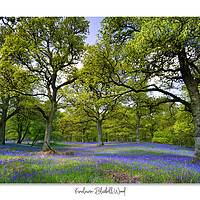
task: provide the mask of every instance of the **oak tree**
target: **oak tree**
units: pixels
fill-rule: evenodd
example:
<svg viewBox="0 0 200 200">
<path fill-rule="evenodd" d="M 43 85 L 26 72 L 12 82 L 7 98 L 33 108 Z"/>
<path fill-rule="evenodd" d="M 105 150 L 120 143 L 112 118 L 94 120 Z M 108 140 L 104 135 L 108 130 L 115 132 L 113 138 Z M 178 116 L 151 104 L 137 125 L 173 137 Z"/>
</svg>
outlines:
<svg viewBox="0 0 200 200">
<path fill-rule="evenodd" d="M 39 82 L 36 89 L 32 95 L 40 95 L 43 99 L 46 98 L 50 103 L 48 112 L 44 111 L 41 107 L 37 106 L 36 107 L 42 114 L 46 122 L 46 127 L 43 147 L 43 151 L 47 151 L 49 149 L 52 129 L 52 124 L 55 113 L 58 107 L 58 102 L 60 98 L 58 94 L 59 89 L 74 82 L 77 78 L 76 72 L 77 70 L 76 65 L 80 58 L 84 48 L 84 40 L 88 31 L 88 23 L 83 17 L 22 17 L 17 25 L 16 24 L 15 30 L 11 35 L 7 35 L 5 43 L 1 50 L 2 55 L 4 60 L 11 60 L 17 64 L 21 65 L 26 70 L 38 78 Z"/>
<path fill-rule="evenodd" d="M 123 58 L 126 66 L 120 70 L 113 65 L 107 66 L 107 71 L 112 82 L 119 86 L 121 86 L 131 90 L 137 93 L 142 92 L 150 92 L 155 91 L 165 95 L 166 99 L 162 99 L 162 102 L 181 102 L 188 110 L 192 112 L 194 127 L 195 153 L 195 159 L 200 161 L 200 94 L 199 90 L 200 76 L 199 60 L 200 56 L 199 46 L 200 38 L 200 17 L 141 17 L 139 18 L 106 18 L 103 22 L 102 40 L 105 42 L 115 46 L 120 44 L 121 50 L 124 54 Z M 127 77 L 137 74 L 138 72 L 148 81 L 148 85 L 140 85 L 140 87 L 135 87 L 134 85 L 130 85 L 128 79 L 124 79 L 124 74 L 128 74 Z M 188 101 L 181 97 L 177 91 L 185 84 L 189 94 L 190 100 Z M 121 72 L 125 69 L 124 73 Z"/>
</svg>

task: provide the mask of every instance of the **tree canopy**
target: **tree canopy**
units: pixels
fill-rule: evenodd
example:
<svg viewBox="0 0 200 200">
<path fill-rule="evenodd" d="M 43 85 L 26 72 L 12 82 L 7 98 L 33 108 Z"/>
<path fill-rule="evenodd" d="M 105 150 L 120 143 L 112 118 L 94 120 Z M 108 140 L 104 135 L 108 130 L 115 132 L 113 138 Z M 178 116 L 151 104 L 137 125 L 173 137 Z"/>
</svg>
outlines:
<svg viewBox="0 0 200 200">
<path fill-rule="evenodd" d="M 2 23 L 0 27 L 1 34 L 0 39 L 0 74 L 1 78 L 0 89 L 0 107 L 1 111 L 0 132 L 1 143 L 5 143 L 5 132 L 8 138 L 18 138 L 19 143 L 30 137 L 34 144 L 38 139 L 43 137 L 43 151 L 49 150 L 51 140 L 86 141 L 98 141 L 98 145 L 102 146 L 104 142 L 110 141 L 153 142 L 191 146 L 195 145 L 195 158 L 200 161 L 200 92 L 199 88 L 200 78 L 200 69 L 199 65 L 200 51 L 199 47 L 200 21 L 199 17 L 107 17 L 102 20 L 97 42 L 93 45 L 85 45 L 84 41 L 88 35 L 89 22 L 83 17 L 20 17 L 16 18 L 1 18 Z M 83 63 L 81 69 L 76 67 L 79 62 Z M 8 125 L 6 130 L 6 120 Z"/>
</svg>

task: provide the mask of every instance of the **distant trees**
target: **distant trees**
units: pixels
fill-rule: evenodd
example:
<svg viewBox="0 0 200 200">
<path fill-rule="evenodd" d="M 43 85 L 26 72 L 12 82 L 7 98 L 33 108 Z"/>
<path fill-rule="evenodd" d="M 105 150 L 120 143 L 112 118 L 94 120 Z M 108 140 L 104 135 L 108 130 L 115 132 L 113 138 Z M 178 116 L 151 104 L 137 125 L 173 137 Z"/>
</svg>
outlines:
<svg viewBox="0 0 200 200">
<path fill-rule="evenodd" d="M 188 112 L 183 110 L 183 108 L 181 108 L 181 109 L 175 116 L 176 121 L 175 122 L 173 126 L 174 136 L 174 144 L 182 146 L 185 146 L 194 147 L 195 143 L 193 135 L 193 131 L 194 127 L 193 121 L 192 114 Z"/>
<path fill-rule="evenodd" d="M 74 86 L 73 95 L 74 102 L 73 103 L 79 114 L 79 116 L 82 116 L 82 120 L 80 120 L 80 122 L 85 120 L 85 121 L 84 125 L 82 122 L 83 128 L 82 126 L 83 134 L 84 131 L 87 127 L 87 122 L 92 121 L 96 124 L 98 136 L 98 142 L 99 146 L 103 146 L 102 124 L 107 118 L 112 116 L 111 113 L 115 110 L 119 100 L 118 96 L 116 96 L 116 88 L 111 86 L 112 85 L 107 85 L 100 82 L 99 81 L 89 80 L 89 75 L 86 79 L 87 74 L 88 73 L 84 72 L 84 75 L 80 76 L 82 77 L 80 81 L 82 82 L 83 80 L 83 84 L 79 83 L 78 85 Z M 92 73 L 91 70 L 90 73 Z"/>
<path fill-rule="evenodd" d="M 58 119 L 57 122 L 58 124 L 57 131 L 59 131 L 62 135 L 65 141 L 72 142 L 72 141 L 85 142 L 89 142 L 94 140 L 91 138 L 95 138 L 96 137 L 94 132 L 91 134 L 90 135 L 91 129 L 92 128 L 96 128 L 96 127 L 95 123 L 91 121 L 87 115 L 86 116 L 83 110 L 82 112 L 81 108 L 79 109 L 73 110 L 73 112 L 72 113 L 70 108 L 68 108 L 62 114 L 64 115 Z"/>
</svg>

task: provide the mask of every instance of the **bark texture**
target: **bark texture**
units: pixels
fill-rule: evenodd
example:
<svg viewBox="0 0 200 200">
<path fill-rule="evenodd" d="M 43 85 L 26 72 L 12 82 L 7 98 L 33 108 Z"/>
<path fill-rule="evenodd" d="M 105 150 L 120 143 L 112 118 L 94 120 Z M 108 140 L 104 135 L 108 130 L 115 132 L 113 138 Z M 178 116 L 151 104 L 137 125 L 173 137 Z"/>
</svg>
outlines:
<svg viewBox="0 0 200 200">
<path fill-rule="evenodd" d="M 191 109 L 193 117 L 194 129 L 195 151 L 195 155 L 194 153 L 195 159 L 195 160 L 200 161 L 200 95 L 198 85 L 199 87 L 199 80 L 194 77 L 189 68 L 186 55 L 185 50 L 182 50 L 179 54 L 178 59 L 179 57 L 179 61 L 181 68 L 181 72 L 183 80 L 188 90 L 191 102 Z"/>
<path fill-rule="evenodd" d="M 98 144 L 99 146 L 103 146 L 103 140 L 102 133 L 102 129 L 101 124 L 102 126 L 102 121 L 98 120 L 97 119 L 97 124 L 98 138 Z"/>
<path fill-rule="evenodd" d="M 9 101 L 8 99 L 2 99 L 3 104 L 2 107 L 2 112 L 0 124 L 0 143 L 1 145 L 5 145 L 5 130 L 6 126 L 7 116 Z"/>
<path fill-rule="evenodd" d="M 50 142 L 51 138 L 52 126 L 53 120 L 56 110 L 56 101 L 53 101 L 51 106 L 51 110 L 50 110 L 49 114 L 46 119 L 46 125 L 45 134 L 43 146 L 42 151 L 49 151 Z"/>
</svg>

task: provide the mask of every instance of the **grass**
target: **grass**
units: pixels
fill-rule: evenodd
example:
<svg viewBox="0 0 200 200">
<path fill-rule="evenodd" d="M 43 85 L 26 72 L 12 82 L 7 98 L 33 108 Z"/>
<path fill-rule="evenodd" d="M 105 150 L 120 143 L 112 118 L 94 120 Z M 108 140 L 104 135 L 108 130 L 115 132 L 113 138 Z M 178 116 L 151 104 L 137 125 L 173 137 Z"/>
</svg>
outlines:
<svg viewBox="0 0 200 200">
<path fill-rule="evenodd" d="M 4 146 L 0 146 L 0 183 L 200 183 L 200 165 L 193 160 L 194 153 L 194 149 L 170 145 L 143 143 L 138 144 L 134 143 L 107 143 L 102 147 L 98 147 L 96 143 L 77 143 L 57 142 L 52 144 L 52 147 L 58 151 L 74 151 L 75 155 L 60 156 L 62 155 L 49 155 L 36 153 L 42 150 L 42 144 L 38 144 L 34 148 L 27 144 L 21 144 L 21 145 L 9 143 Z"/>
</svg>

